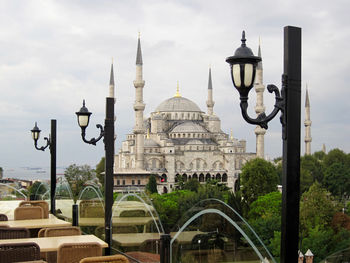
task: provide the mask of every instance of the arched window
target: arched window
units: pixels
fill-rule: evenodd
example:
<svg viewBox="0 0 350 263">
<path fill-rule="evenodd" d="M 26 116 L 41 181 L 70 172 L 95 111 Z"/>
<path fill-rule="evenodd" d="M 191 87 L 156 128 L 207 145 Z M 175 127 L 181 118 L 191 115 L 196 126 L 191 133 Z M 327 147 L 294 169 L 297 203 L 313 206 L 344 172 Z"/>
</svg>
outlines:
<svg viewBox="0 0 350 263">
<path fill-rule="evenodd" d="M 195 172 L 195 174 L 193 174 L 192 178 L 198 180 L 198 176 Z"/>
<path fill-rule="evenodd" d="M 222 177 L 222 182 L 227 182 L 227 175 L 225 172 Z"/>
<path fill-rule="evenodd" d="M 175 183 L 177 183 L 179 179 L 180 175 L 178 174 L 176 174 L 175 177 Z"/>
<path fill-rule="evenodd" d="M 211 176 L 208 172 L 205 177 L 205 180 L 208 181 L 211 179 Z"/>
<path fill-rule="evenodd" d="M 188 176 L 187 178 L 187 174 L 183 174 L 182 177 L 184 182 L 187 182 Z"/>
<path fill-rule="evenodd" d="M 204 174 L 201 173 L 199 177 L 199 182 L 204 182 Z"/>
<path fill-rule="evenodd" d="M 220 183 L 221 181 L 221 175 L 219 174 L 216 175 L 216 181 L 217 179 Z"/>
</svg>

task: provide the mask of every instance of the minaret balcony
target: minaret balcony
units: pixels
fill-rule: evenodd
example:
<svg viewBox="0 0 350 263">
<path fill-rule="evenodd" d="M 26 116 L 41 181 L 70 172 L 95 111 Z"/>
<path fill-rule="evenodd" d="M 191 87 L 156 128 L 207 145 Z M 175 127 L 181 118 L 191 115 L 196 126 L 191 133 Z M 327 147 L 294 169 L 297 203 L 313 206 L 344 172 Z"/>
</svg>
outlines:
<svg viewBox="0 0 350 263">
<path fill-rule="evenodd" d="M 137 88 L 143 88 L 145 84 L 145 81 L 141 80 L 135 80 L 134 82 L 133 80 L 134 87 Z"/>
<path fill-rule="evenodd" d="M 145 104 L 143 103 L 135 103 L 134 106 L 134 110 L 137 111 L 141 111 L 139 110 L 143 111 L 145 108 Z"/>
<path fill-rule="evenodd" d="M 304 123 L 305 126 L 311 126 L 312 122 L 311 120 L 305 120 Z"/>
</svg>

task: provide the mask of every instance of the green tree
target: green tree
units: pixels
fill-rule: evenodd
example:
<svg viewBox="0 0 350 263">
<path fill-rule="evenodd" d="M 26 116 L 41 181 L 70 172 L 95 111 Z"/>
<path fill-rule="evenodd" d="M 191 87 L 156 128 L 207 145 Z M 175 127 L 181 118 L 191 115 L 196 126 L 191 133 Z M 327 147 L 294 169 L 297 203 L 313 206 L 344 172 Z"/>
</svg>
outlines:
<svg viewBox="0 0 350 263">
<path fill-rule="evenodd" d="M 325 168 L 335 163 L 341 163 L 347 167 L 349 167 L 350 165 L 350 159 L 349 155 L 344 153 L 342 150 L 338 149 L 334 149 L 330 151 L 329 152 L 324 158 L 324 159 L 323 163 Z"/>
<path fill-rule="evenodd" d="M 200 186 L 200 184 L 198 180 L 193 178 L 189 180 L 184 184 L 183 189 L 185 190 L 189 190 L 194 192 L 198 192 L 198 190 Z"/>
<path fill-rule="evenodd" d="M 156 193 L 158 193 L 157 188 L 157 184 L 156 179 L 154 175 L 151 175 L 149 178 L 149 180 L 146 186 L 146 190 L 151 194 Z"/>
<path fill-rule="evenodd" d="M 333 196 L 337 197 L 340 201 L 346 194 L 349 195 L 350 193 L 350 167 L 343 163 L 337 162 L 332 164 L 331 164 L 325 168 L 324 186 L 331 192 Z"/>
<path fill-rule="evenodd" d="M 104 186 L 104 182 L 105 176 L 104 171 L 105 173 L 105 157 L 102 157 L 100 161 L 96 166 L 96 175 L 99 180 L 99 182 L 102 184 L 100 185 Z M 104 187 L 102 187 L 101 191 L 102 189 L 104 192 Z"/>
<path fill-rule="evenodd" d="M 65 177 L 71 189 L 74 203 L 76 203 L 80 193 L 83 190 L 85 182 L 93 180 L 96 176 L 95 171 L 88 165 L 83 165 L 79 166 L 75 164 L 72 164 L 65 169 L 64 174 Z"/>
<path fill-rule="evenodd" d="M 328 255 L 331 254 L 332 248 L 332 242 L 331 242 L 333 235 L 333 231 L 329 228 L 321 228 L 320 226 L 316 226 L 316 227 L 309 229 L 309 235 L 305 238 L 303 239 L 302 246 L 302 251 L 307 251 L 307 249 L 309 249 L 313 252 L 314 256 L 314 262 L 319 262 L 323 259 Z"/>
<path fill-rule="evenodd" d="M 256 158 L 247 162 L 242 168 L 242 172 L 240 176 L 241 180 L 242 190 L 242 196 L 247 203 L 249 205 L 256 200 L 258 197 L 277 190 L 277 186 L 279 182 L 278 175 L 275 166 L 271 163 L 260 158 Z"/>
<path fill-rule="evenodd" d="M 329 192 L 325 189 L 316 181 L 310 188 L 309 190 L 302 195 L 300 205 L 300 226 L 301 234 L 302 238 L 308 236 L 311 229 L 324 229 L 330 226 L 333 216 L 338 209 L 339 209 L 339 205 L 333 201 L 333 199 Z"/>
<path fill-rule="evenodd" d="M 312 178 L 312 182 L 319 181 L 317 182 L 322 183 L 323 179 L 323 174 L 322 161 L 318 160 L 314 155 L 306 155 L 301 157 L 300 162 L 301 171 L 309 171 L 310 174 Z M 311 186 L 311 185 L 312 184 L 308 185 Z"/>
<path fill-rule="evenodd" d="M 318 161 L 323 161 L 323 160 L 326 155 L 327 154 L 322 151 L 316 151 L 318 152 L 314 152 L 313 155 Z"/>
<path fill-rule="evenodd" d="M 280 231 L 281 227 L 281 214 L 282 200 L 282 196 L 280 192 L 276 191 L 277 192 L 272 192 L 260 197 L 250 205 L 250 209 L 248 215 L 248 219 L 249 223 L 253 228 L 258 235 L 266 245 L 270 245 L 271 241 L 274 237 L 274 232 Z"/>
</svg>

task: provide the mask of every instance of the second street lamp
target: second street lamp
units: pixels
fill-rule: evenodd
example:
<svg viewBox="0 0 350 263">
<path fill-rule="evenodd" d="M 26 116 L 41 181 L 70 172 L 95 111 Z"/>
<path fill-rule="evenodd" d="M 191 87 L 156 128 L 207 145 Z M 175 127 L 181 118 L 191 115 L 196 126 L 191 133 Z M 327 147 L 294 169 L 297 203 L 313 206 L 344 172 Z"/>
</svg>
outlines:
<svg viewBox="0 0 350 263">
<path fill-rule="evenodd" d="M 300 174 L 300 132 L 301 112 L 300 108 L 301 104 L 301 28 L 288 26 L 284 28 L 284 72 L 282 76 L 282 83 L 281 96 L 278 88 L 274 85 L 268 85 L 267 88 L 270 93 L 275 92 L 275 103 L 273 111 L 267 116 L 263 113 L 259 114 L 257 118 L 254 119 L 248 116 L 247 110 L 248 106 L 248 95 L 250 90 L 253 86 L 256 67 L 261 58 L 254 56 L 252 51 L 246 45 L 245 33 L 243 30 L 241 47 L 236 50 L 234 55 L 227 58 L 226 62 L 230 64 L 232 82 L 234 86 L 238 91 L 240 95 L 240 105 L 243 117 L 248 123 L 258 125 L 266 129 L 268 128 L 268 122 L 274 118 L 279 111 L 281 111 L 281 116 L 283 147 L 283 153 L 282 157 L 283 163 L 282 194 L 282 211 L 281 234 L 281 250 L 280 257 L 282 263 L 298 261 L 298 244 L 299 222 Z"/>
<path fill-rule="evenodd" d="M 34 127 L 31 131 L 33 140 L 34 140 L 34 145 L 37 150 L 39 150 L 44 151 L 48 146 L 50 149 L 50 155 L 51 159 L 50 164 L 50 178 L 51 184 L 50 188 L 51 208 L 51 212 L 54 216 L 56 212 L 55 209 L 55 202 L 56 180 L 56 141 L 57 121 L 53 119 L 51 121 L 51 132 L 49 138 L 45 137 L 44 136 L 44 140 L 46 140 L 46 145 L 41 147 L 38 147 L 37 145 L 41 130 L 38 127 L 36 121 Z"/>
</svg>

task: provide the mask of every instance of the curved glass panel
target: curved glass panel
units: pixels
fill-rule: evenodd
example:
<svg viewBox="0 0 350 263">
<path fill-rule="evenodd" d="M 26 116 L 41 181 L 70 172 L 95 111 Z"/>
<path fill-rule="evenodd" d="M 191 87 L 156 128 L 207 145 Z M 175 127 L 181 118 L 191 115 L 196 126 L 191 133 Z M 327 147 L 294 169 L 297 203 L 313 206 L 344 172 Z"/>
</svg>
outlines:
<svg viewBox="0 0 350 263">
<path fill-rule="evenodd" d="M 64 220 L 72 222 L 72 206 L 74 203 L 72 191 L 69 184 L 65 178 L 66 177 L 62 176 L 57 178 L 56 189 L 55 198 L 56 196 L 56 217 L 57 217 Z"/>
<path fill-rule="evenodd" d="M 130 259 L 134 259 L 138 262 L 159 262 L 160 256 L 160 235 L 164 233 L 163 227 L 159 219 L 159 217 L 151 201 L 145 193 L 137 189 L 133 188 L 126 192 L 118 193 L 115 201 L 113 207 L 112 215 L 113 231 L 112 237 L 113 241 L 113 250 L 124 253 Z"/>
<path fill-rule="evenodd" d="M 29 199 L 27 197 L 28 193 L 26 189 L 22 188 L 18 183 L 14 182 L 10 182 L 8 183 L 0 183 L 0 212 L 1 214 L 5 214 L 7 216 L 8 220 L 13 220 L 14 216 L 14 211 L 21 201 Z"/>
<path fill-rule="evenodd" d="M 79 226 L 84 234 L 94 234 L 98 236 L 102 237 L 101 232 L 104 232 L 104 221 L 105 207 L 104 200 L 101 189 L 101 184 L 99 183 L 97 177 L 93 180 L 85 183 L 83 189 L 80 191 L 77 202 L 79 208 L 78 209 Z"/>
<path fill-rule="evenodd" d="M 276 262 L 254 231 L 235 210 L 220 200 L 212 199 L 208 199 L 200 202 L 188 211 L 177 224 L 176 228 L 171 234 L 172 238 L 171 243 L 171 262 L 242 262 L 246 261 L 253 262 Z"/>
</svg>

